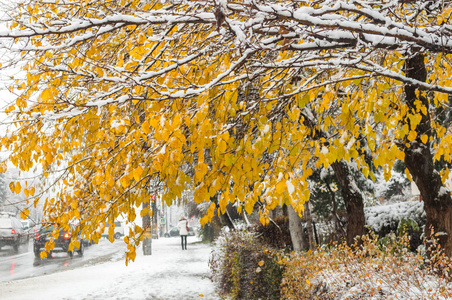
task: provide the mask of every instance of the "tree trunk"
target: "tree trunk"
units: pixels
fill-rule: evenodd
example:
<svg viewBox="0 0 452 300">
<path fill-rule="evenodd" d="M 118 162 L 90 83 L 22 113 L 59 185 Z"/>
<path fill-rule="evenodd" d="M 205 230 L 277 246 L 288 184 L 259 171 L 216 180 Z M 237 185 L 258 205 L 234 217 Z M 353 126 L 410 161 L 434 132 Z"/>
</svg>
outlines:
<svg viewBox="0 0 452 300">
<path fill-rule="evenodd" d="M 289 226 L 289 230 L 294 251 L 299 252 L 303 250 L 307 249 L 306 241 L 303 230 L 302 224 L 302 220 L 298 213 L 291 207 L 293 206 L 289 206 L 288 208 Z"/>
<path fill-rule="evenodd" d="M 335 175 L 341 187 L 343 199 L 345 203 L 348 221 L 347 224 L 347 233 L 346 240 L 348 245 L 353 245 L 354 243 L 355 237 L 365 235 L 365 222 L 363 198 L 361 193 L 357 188 L 356 182 L 351 175 L 347 163 L 343 160 L 335 162 L 331 165 L 335 173 Z M 313 114 L 307 109 L 309 113 L 303 114 L 305 127 L 306 126 L 310 128 L 314 131 L 314 139 L 322 137 L 328 140 L 328 135 L 319 129 L 315 127 L 316 121 L 308 116 Z"/>
<path fill-rule="evenodd" d="M 307 231 L 308 241 L 309 250 L 314 250 L 315 246 L 315 242 L 313 230 L 312 219 L 311 211 L 308 202 L 306 202 L 305 205 L 305 209 L 306 227 Z"/>
<path fill-rule="evenodd" d="M 282 213 L 284 217 L 288 217 L 288 206 L 284 204 L 283 203 L 282 209 Z"/>
<path fill-rule="evenodd" d="M 325 179 L 324 181 L 331 196 L 332 202 L 333 202 L 332 215 L 334 221 L 335 229 L 334 235 L 336 240 L 346 239 L 346 234 L 343 227 L 339 217 L 337 213 L 337 204 L 335 196 L 335 192 L 331 189 L 330 185 Z M 338 233 L 340 233 L 340 237 Z"/>
<path fill-rule="evenodd" d="M 420 114 L 422 117 L 421 123 L 416 127 L 417 138 L 412 141 L 405 140 L 401 147 L 405 154 L 405 163 L 422 196 L 426 213 L 425 237 L 428 239 L 432 237 L 432 230 L 436 233 L 440 233 L 438 236 L 439 242 L 446 255 L 452 257 L 452 200 L 450 194 L 443 185 L 439 173 L 434 169 L 433 160 L 433 156 L 430 150 L 430 139 L 425 145 L 421 140 L 421 136 L 425 134 L 430 138 L 432 132 L 428 101 L 426 97 L 416 95 L 416 87 L 407 84 L 405 87 L 405 100 L 410 109 L 410 114 Z M 408 77 L 425 82 L 427 77 L 427 72 L 425 66 L 423 54 L 418 53 L 412 56 L 405 61 L 405 73 Z M 415 102 L 420 100 L 426 109 L 426 114 L 421 113 L 417 108 Z M 412 128 L 408 117 L 407 124 Z M 408 142 L 409 146 L 405 146 Z"/>
<path fill-rule="evenodd" d="M 146 255 L 152 255 L 152 247 L 151 218 L 149 214 L 147 214 L 142 217 L 142 223 L 144 231 L 143 242 L 142 240 L 143 254 Z M 149 201 L 146 201 L 142 203 L 142 209 L 145 209 L 150 207 L 150 205 Z"/>
<path fill-rule="evenodd" d="M 246 225 L 249 226 L 252 224 L 250 223 L 248 218 L 246 214 L 247 214 L 244 210 L 242 213 L 242 218 Z"/>
<path fill-rule="evenodd" d="M 338 181 L 341 186 L 342 195 L 345 203 L 348 221 L 347 224 L 346 241 L 348 245 L 353 245 L 355 241 L 355 237 L 361 236 L 365 234 L 365 222 L 363 198 L 361 193 L 358 189 L 355 180 L 351 175 L 347 163 L 342 160 L 335 162 L 331 165 Z"/>
<path fill-rule="evenodd" d="M 220 223 L 221 221 L 222 225 L 226 225 L 231 230 L 235 230 L 235 225 L 233 223 L 232 219 L 231 219 L 226 207 L 226 210 L 224 214 L 220 214 Z"/>
</svg>

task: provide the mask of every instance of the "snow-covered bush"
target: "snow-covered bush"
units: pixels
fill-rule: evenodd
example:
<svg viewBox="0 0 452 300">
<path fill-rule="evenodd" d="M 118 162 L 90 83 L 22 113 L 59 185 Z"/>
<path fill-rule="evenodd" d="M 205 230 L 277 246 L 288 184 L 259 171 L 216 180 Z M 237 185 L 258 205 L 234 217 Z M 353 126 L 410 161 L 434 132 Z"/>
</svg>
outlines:
<svg viewBox="0 0 452 300">
<path fill-rule="evenodd" d="M 389 233 L 407 234 L 410 239 L 410 250 L 415 251 L 422 243 L 423 227 L 425 224 L 426 215 L 423 206 L 423 202 L 413 201 L 409 201 L 407 202 L 403 202 L 378 206 L 368 207 L 364 208 L 367 228 L 371 231 L 374 232 L 384 239 Z"/>
<path fill-rule="evenodd" d="M 396 161 L 394 168 L 391 172 L 391 177 L 387 182 L 382 173 L 376 174 L 375 189 L 375 194 L 376 198 L 382 198 L 391 203 L 397 202 L 406 201 L 411 197 L 411 182 L 407 177 L 405 173 L 405 165 L 400 161 Z"/>
<path fill-rule="evenodd" d="M 426 262 L 419 254 L 407 251 L 408 240 L 407 236 L 399 237 L 393 234 L 388 244 L 380 244 L 377 235 L 362 238 L 363 244 L 358 248 L 352 249 L 344 245 L 335 245 L 329 248 L 320 248 L 315 251 L 291 255 L 285 258 L 285 269 L 282 280 L 281 299 L 452 299 L 452 285 L 449 281 L 450 262 L 443 255 L 435 255 L 435 261 Z M 439 275 L 437 269 L 448 270 Z"/>
<path fill-rule="evenodd" d="M 366 223 L 372 230 L 383 236 L 390 232 L 394 232 L 398 229 L 399 224 L 402 219 L 415 221 L 421 228 L 425 223 L 426 216 L 423 205 L 423 202 L 411 201 L 398 203 L 369 207 L 364 208 Z"/>
<path fill-rule="evenodd" d="M 280 284 L 282 276 L 283 267 L 279 262 L 280 253 L 263 245 L 255 233 L 247 231 L 236 230 L 227 232 L 223 231 L 217 241 L 216 245 L 213 250 L 209 263 L 212 273 L 212 280 L 215 284 L 219 294 L 230 299 L 280 299 Z"/>
</svg>

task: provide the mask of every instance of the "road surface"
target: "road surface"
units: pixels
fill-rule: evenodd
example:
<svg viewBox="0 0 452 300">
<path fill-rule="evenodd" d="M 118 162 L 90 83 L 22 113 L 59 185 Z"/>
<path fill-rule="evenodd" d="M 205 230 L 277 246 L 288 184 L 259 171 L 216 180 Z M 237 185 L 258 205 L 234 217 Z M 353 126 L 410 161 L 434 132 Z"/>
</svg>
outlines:
<svg viewBox="0 0 452 300">
<path fill-rule="evenodd" d="M 122 259 L 125 248 L 125 245 L 118 240 L 112 243 L 105 239 L 101 239 L 99 244 L 90 246 L 85 248 L 85 252 L 83 257 L 78 256 L 76 252 L 72 259 L 65 253 L 55 253 L 55 257 L 42 260 L 34 257 L 33 248 L 33 242 L 31 239 L 28 245 L 22 245 L 16 255 L 11 247 L 5 246 L 0 249 L 0 282 L 4 282 L 14 280 L 44 275 L 67 270 L 100 262 L 109 259 L 115 255 L 116 259 Z"/>
</svg>

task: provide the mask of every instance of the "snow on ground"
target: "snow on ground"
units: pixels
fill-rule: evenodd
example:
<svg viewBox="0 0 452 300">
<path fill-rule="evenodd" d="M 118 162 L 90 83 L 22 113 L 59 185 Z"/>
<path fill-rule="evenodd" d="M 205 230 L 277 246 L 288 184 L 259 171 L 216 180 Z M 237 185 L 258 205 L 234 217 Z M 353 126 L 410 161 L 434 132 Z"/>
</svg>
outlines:
<svg viewBox="0 0 452 300">
<path fill-rule="evenodd" d="M 188 237 L 188 250 L 181 250 L 180 238 L 161 238 L 152 242 L 152 255 L 144 256 L 141 248 L 137 250 L 137 258 L 126 267 L 124 258 L 114 257 L 108 262 L 60 272 L 48 275 L 0 283 L 0 295 L 1 300 L 18 299 L 71 299 L 75 300 L 86 299 L 159 299 L 165 300 L 178 299 L 220 299 L 214 292 L 214 286 L 208 278 L 209 272 L 208 261 L 211 250 L 209 246 L 199 243 L 197 237 Z"/>
</svg>

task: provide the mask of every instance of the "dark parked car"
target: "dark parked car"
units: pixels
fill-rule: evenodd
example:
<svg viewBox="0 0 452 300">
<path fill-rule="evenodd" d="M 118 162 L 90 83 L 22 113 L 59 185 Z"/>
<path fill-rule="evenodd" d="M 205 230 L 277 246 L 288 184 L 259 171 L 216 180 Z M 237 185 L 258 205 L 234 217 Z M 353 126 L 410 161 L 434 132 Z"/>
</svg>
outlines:
<svg viewBox="0 0 452 300">
<path fill-rule="evenodd" d="M 177 227 L 175 227 L 170 230 L 170 231 L 165 233 L 164 236 L 165 237 L 175 237 L 180 236 L 179 231 Z M 195 233 L 192 227 L 189 227 L 189 230 L 188 235 L 190 236 L 194 236 L 195 234 Z"/>
<path fill-rule="evenodd" d="M 71 226 L 70 231 L 66 231 L 60 228 L 58 237 L 56 240 L 52 235 L 55 228 L 55 225 L 48 225 L 46 226 L 41 226 L 41 227 L 36 234 L 34 240 L 34 245 L 33 249 L 36 258 L 40 258 L 40 253 L 45 250 L 45 245 L 47 241 L 54 239 L 54 248 L 47 254 L 51 254 L 57 252 L 66 252 L 71 257 L 73 257 L 73 251 L 69 251 L 69 246 L 74 228 L 75 227 Z M 80 242 L 80 247 L 77 249 L 73 249 L 81 256 L 83 256 L 84 252 L 85 243 L 79 237 L 77 237 Z"/>
<path fill-rule="evenodd" d="M 9 214 L 1 213 L 0 216 L 0 249 L 4 246 L 12 246 L 15 252 L 19 252 L 19 246 L 22 244 L 27 244 L 29 240 L 28 233 L 24 230 L 21 222 L 15 217 Z"/>
</svg>

